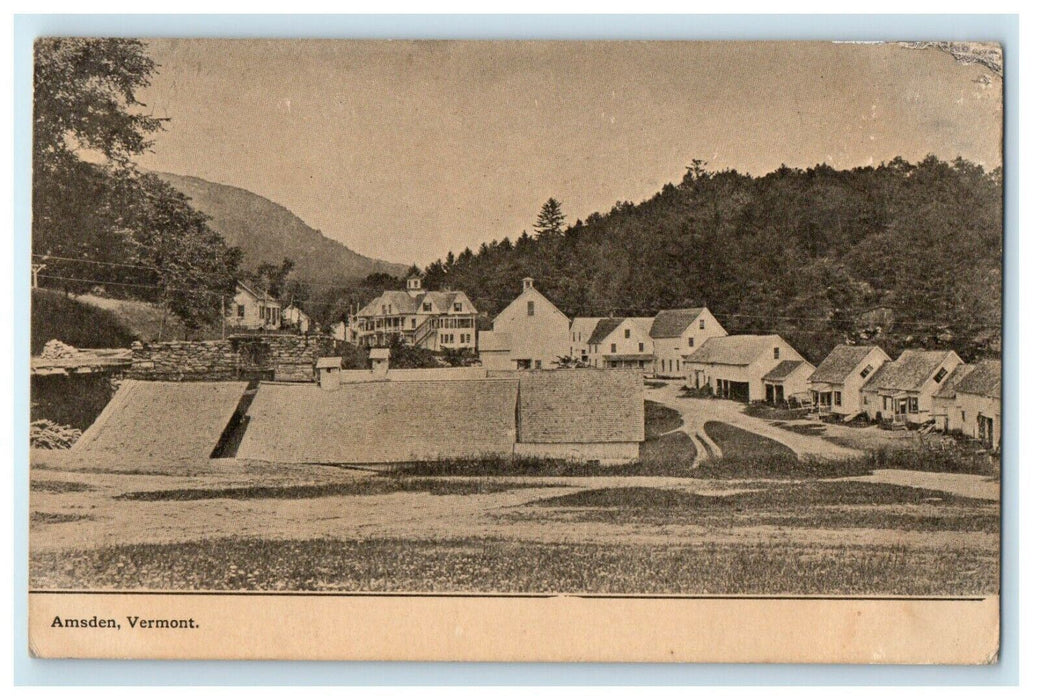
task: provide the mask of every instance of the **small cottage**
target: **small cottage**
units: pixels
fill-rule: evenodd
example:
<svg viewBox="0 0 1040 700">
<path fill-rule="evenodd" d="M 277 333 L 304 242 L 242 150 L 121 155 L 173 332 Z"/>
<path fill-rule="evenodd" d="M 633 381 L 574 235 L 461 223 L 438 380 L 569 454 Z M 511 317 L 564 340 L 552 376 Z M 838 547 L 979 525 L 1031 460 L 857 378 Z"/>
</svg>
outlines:
<svg viewBox="0 0 1040 700">
<path fill-rule="evenodd" d="M 654 342 L 649 333 L 653 318 L 605 318 L 598 322 L 588 340 L 590 364 L 594 367 L 613 369 L 638 369 L 647 372 L 654 371 Z"/>
<path fill-rule="evenodd" d="M 262 291 L 240 280 L 236 284 L 236 291 L 230 307 L 226 309 L 225 320 L 228 326 L 238 329 L 255 330 L 278 330 L 281 326 L 281 304 L 275 297 L 269 294 L 266 290 Z"/>
<path fill-rule="evenodd" d="M 879 370 L 882 365 L 892 360 L 880 347 L 839 345 L 835 347 L 808 378 L 812 403 L 821 416 L 834 415 L 844 418 L 857 416 L 865 410 L 860 391 L 864 384 Z"/>
</svg>

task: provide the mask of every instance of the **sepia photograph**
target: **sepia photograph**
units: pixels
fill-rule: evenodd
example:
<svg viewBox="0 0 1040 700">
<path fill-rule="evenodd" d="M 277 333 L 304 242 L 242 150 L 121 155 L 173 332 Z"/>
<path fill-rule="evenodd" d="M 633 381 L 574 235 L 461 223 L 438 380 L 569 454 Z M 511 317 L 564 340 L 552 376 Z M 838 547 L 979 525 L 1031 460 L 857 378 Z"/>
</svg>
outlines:
<svg viewBox="0 0 1040 700">
<path fill-rule="evenodd" d="M 227 594 L 228 605 L 382 605 L 391 600 L 631 603 L 689 600 L 748 603 L 985 604 L 987 624 L 970 631 L 988 651 L 974 663 L 996 660 L 1000 588 L 1004 203 L 1002 46 L 986 42 L 660 41 L 404 41 L 42 37 L 33 49 L 29 543 L 30 626 L 40 655 L 90 655 L 86 634 L 169 633 L 187 656 L 204 615 L 66 603 L 96 593 L 120 601 L 175 594 Z M 132 642 L 111 643 L 106 653 L 135 655 Z M 679 657 L 713 658 L 692 647 Z"/>
</svg>

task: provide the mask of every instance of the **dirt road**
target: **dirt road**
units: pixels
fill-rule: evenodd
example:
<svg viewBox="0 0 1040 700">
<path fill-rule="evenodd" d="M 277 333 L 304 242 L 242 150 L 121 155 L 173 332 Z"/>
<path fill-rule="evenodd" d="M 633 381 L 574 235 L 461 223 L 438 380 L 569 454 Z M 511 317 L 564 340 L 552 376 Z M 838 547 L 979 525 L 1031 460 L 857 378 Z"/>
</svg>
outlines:
<svg viewBox="0 0 1040 700">
<path fill-rule="evenodd" d="M 645 390 L 645 398 L 662 404 L 679 412 L 684 422 L 682 428 L 693 439 L 706 445 L 714 456 L 721 456 L 721 450 L 704 431 L 704 423 L 711 421 L 724 422 L 776 441 L 788 447 L 800 457 L 813 456 L 835 459 L 843 459 L 860 456 L 863 452 L 835 444 L 816 436 L 799 434 L 772 425 L 767 421 L 743 414 L 744 404 L 733 401 L 718 399 L 681 398 L 679 394 L 680 384 L 676 382 L 658 388 Z"/>
</svg>

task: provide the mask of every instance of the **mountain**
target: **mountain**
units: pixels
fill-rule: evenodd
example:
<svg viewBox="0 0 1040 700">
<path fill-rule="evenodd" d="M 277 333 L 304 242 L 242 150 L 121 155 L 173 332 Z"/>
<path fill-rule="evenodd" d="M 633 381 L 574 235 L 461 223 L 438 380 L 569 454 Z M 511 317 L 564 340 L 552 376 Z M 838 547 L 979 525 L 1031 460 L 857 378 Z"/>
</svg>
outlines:
<svg viewBox="0 0 1040 700">
<path fill-rule="evenodd" d="M 305 281 L 328 284 L 360 279 L 370 274 L 380 272 L 402 277 L 409 267 L 405 265 L 366 257 L 327 237 L 307 224 L 285 207 L 245 189 L 212 182 L 196 177 L 164 173 L 155 174 L 189 197 L 193 206 L 210 217 L 210 226 L 222 235 L 228 245 L 240 247 L 244 253 L 243 268 L 252 269 L 262 262 L 279 263 L 286 257 L 295 261 L 294 276 Z"/>
</svg>

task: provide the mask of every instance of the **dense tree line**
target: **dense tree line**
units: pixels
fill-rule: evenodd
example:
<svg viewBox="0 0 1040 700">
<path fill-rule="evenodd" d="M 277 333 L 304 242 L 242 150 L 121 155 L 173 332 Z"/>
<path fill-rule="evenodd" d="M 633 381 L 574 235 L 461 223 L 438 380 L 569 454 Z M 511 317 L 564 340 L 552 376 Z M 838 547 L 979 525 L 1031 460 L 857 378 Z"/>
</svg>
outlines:
<svg viewBox="0 0 1040 700">
<path fill-rule="evenodd" d="M 568 315 L 652 315 L 662 308 L 707 304 L 731 333 L 780 332 L 813 361 L 819 361 L 837 342 L 878 343 L 892 354 L 906 347 L 953 347 L 966 359 L 1000 351 L 1002 244 L 1002 176 L 961 159 L 946 163 L 930 156 L 915 165 L 899 158 L 881 165 L 839 171 L 823 164 L 806 170 L 784 167 L 758 178 L 732 171 L 710 172 L 694 160 L 679 184 L 670 184 L 643 203 L 619 202 L 606 214 L 594 213 L 568 227 L 545 226 L 547 213 L 558 220 L 560 205 L 554 200 L 542 209 L 534 237 L 524 232 L 515 240 L 494 240 L 430 264 L 425 271 L 427 288 L 450 287 L 466 291 L 480 310 L 493 316 L 517 295 L 520 278 L 531 275 L 539 288 Z"/>
</svg>

